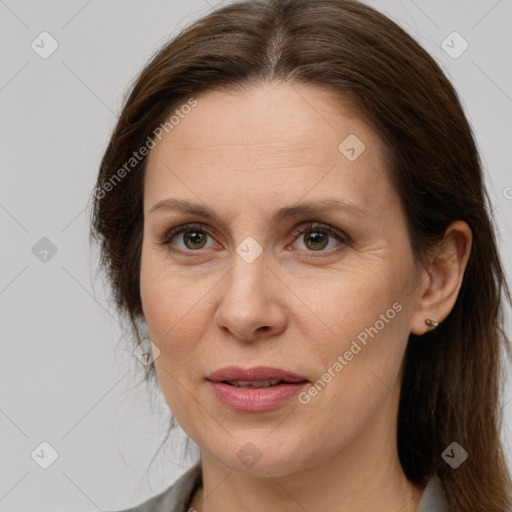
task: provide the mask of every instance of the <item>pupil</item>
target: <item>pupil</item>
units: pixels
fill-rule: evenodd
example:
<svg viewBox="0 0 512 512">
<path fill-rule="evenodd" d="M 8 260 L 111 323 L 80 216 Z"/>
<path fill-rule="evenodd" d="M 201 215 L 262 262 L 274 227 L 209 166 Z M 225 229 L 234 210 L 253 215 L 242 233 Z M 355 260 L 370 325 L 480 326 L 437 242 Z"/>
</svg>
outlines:
<svg viewBox="0 0 512 512">
<path fill-rule="evenodd" d="M 323 249 L 327 244 L 327 238 L 324 234 L 317 232 L 312 232 L 308 237 L 311 242 L 312 242 L 313 248 L 314 249 Z"/>
<path fill-rule="evenodd" d="M 195 245 L 197 244 L 201 244 L 202 241 L 203 243 L 200 248 L 204 245 L 204 238 L 205 240 L 204 234 L 199 233 L 194 231 L 190 231 L 186 233 L 190 234 L 186 237 L 186 239 L 191 241 L 191 244 L 194 246 L 191 248 L 199 248 Z"/>
</svg>

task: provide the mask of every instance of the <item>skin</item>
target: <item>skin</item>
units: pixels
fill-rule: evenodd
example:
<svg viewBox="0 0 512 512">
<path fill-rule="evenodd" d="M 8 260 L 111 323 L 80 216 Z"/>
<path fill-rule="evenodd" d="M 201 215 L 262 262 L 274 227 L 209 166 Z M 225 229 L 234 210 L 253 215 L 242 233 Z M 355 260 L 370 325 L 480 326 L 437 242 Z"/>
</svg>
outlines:
<svg viewBox="0 0 512 512">
<path fill-rule="evenodd" d="M 162 353 L 154 362 L 160 387 L 176 420 L 201 449 L 204 483 L 189 506 L 203 512 L 336 510 L 341 511 L 415 512 L 423 490 L 408 482 L 399 464 L 395 436 L 403 357 L 410 333 L 425 334 L 427 316 L 442 322 L 455 303 L 471 247 L 471 231 L 463 221 L 454 222 L 447 231 L 444 243 L 432 254 L 427 266 L 421 267 L 412 253 L 401 203 L 388 178 L 380 139 L 353 106 L 319 87 L 275 83 L 254 84 L 244 89 L 209 91 L 197 96 L 198 105 L 149 152 L 144 187 L 144 229 L 140 280 L 143 309 L 150 336 Z M 211 371 L 230 365 L 249 367 L 259 365 L 278 367 L 303 375 L 314 384 L 365 329 L 373 325 L 397 302 L 401 308 L 307 405 L 294 398 L 273 410 L 259 413 L 233 411 L 219 402 L 204 379 Z M 305 201 L 319 202 L 328 197 L 347 201 L 364 210 L 364 214 L 344 210 L 294 216 L 271 224 L 273 211 Z M 219 218 L 214 220 L 164 207 L 149 211 L 159 202 L 170 198 L 183 199 L 212 209 Z M 324 233 L 320 250 L 310 239 L 315 228 L 293 238 L 294 229 L 317 221 L 349 235 L 350 243 Z M 160 243 L 170 228 L 197 222 L 211 231 L 201 242 L 178 233 L 170 243 L 178 252 Z M 350 134 L 356 134 L 367 148 L 352 162 L 337 147 Z M 264 250 L 251 264 L 237 254 L 236 248 L 250 235 Z M 250 441 L 262 457 L 248 468 L 236 454 Z"/>
</svg>

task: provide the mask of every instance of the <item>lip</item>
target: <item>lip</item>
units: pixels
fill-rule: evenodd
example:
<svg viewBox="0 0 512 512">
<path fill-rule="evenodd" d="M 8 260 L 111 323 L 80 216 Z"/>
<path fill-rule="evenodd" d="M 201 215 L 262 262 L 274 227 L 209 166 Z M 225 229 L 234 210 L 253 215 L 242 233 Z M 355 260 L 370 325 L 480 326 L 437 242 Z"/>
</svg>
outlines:
<svg viewBox="0 0 512 512">
<path fill-rule="evenodd" d="M 303 381 L 308 381 L 306 377 L 292 372 L 277 368 L 271 367 L 261 366 L 243 369 L 245 368 L 231 366 L 222 368 L 211 373 L 207 376 L 207 380 L 215 382 L 220 382 L 228 380 L 240 380 L 242 381 L 279 379 L 288 383 L 295 383 Z"/>
<path fill-rule="evenodd" d="M 254 412 L 268 411 L 278 407 L 299 393 L 303 387 L 309 383 L 308 379 L 301 375 L 282 369 L 262 366 L 249 368 L 242 368 L 230 366 L 215 371 L 208 375 L 206 379 L 216 397 L 226 406 L 237 411 Z M 247 381 L 271 380 L 272 379 L 284 381 L 272 387 L 248 389 L 230 385 L 225 382 L 234 380 Z"/>
</svg>

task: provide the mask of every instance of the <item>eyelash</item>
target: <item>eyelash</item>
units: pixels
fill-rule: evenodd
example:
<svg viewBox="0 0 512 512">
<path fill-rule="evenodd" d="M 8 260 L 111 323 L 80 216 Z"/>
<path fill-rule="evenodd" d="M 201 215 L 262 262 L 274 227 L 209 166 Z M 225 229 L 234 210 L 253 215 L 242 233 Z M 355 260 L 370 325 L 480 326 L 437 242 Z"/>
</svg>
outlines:
<svg viewBox="0 0 512 512">
<path fill-rule="evenodd" d="M 174 247 L 171 242 L 173 238 L 180 234 L 190 231 L 197 231 L 205 233 L 214 238 L 212 232 L 205 225 L 194 223 L 190 223 L 172 228 L 166 232 L 161 240 L 158 241 L 159 245 L 167 247 L 172 252 L 186 255 L 188 257 L 194 257 L 203 250 L 200 249 L 196 251 L 192 250 L 185 251 Z M 326 224 L 315 222 L 310 222 L 294 229 L 291 235 L 295 241 L 301 236 L 309 232 L 319 232 L 334 238 L 340 242 L 347 248 L 352 244 L 352 239 L 346 234 Z M 341 249 L 333 249 L 326 251 L 321 250 L 317 251 L 306 251 L 311 253 L 330 254 Z"/>
</svg>

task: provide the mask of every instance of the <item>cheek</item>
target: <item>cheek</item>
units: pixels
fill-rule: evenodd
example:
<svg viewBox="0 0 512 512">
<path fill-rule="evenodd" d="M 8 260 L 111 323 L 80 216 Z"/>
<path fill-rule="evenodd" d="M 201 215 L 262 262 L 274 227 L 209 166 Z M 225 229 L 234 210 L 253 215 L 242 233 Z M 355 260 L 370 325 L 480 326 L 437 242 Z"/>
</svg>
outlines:
<svg viewBox="0 0 512 512">
<path fill-rule="evenodd" d="M 378 271 L 371 272 L 364 268 L 336 272 L 326 279 L 318 279 L 315 286 L 297 279 L 293 285 L 294 292 L 305 305 L 304 313 L 299 320 L 309 332 L 318 332 L 319 336 L 314 346 L 323 350 L 342 349 L 344 344 L 360 336 L 363 342 L 368 329 L 374 332 L 375 323 L 380 334 L 394 330 L 401 323 L 404 316 L 401 312 L 404 308 L 404 301 L 407 296 L 407 280 L 405 271 L 398 275 L 381 263 Z"/>
<path fill-rule="evenodd" d="M 306 299 L 315 313 L 302 322 L 308 344 L 307 357 L 316 371 L 318 395 L 311 395 L 311 403 L 316 402 L 313 407 L 328 408 L 338 406 L 342 403 L 349 408 L 355 407 L 352 418 L 357 418 L 357 408 L 366 403 L 363 408 L 375 406 L 387 394 L 387 390 L 395 385 L 408 338 L 412 297 L 409 284 L 411 278 L 410 267 L 402 266 L 402 272 L 394 272 L 391 264 L 381 266 L 379 272 L 371 274 L 363 271 L 340 274 L 337 284 L 322 285 L 322 293 L 309 293 Z M 304 288 L 297 293 L 307 294 Z M 305 396 L 305 402 L 310 398 Z"/>
<path fill-rule="evenodd" d="M 165 353 L 172 354 L 173 360 L 181 359 L 189 354 L 197 338 L 203 327 L 198 321 L 192 322 L 191 318 L 198 319 L 205 318 L 204 305 L 201 301 L 201 294 L 196 294 L 192 289 L 183 290 L 178 288 L 170 283 L 159 281 L 141 283 L 141 292 L 144 315 L 151 339 Z"/>
<path fill-rule="evenodd" d="M 196 291 L 198 287 L 189 279 L 185 281 L 181 280 L 178 273 L 171 269 L 162 254 L 161 250 L 154 251 L 150 248 L 143 247 L 141 261 L 140 290 L 142 306 L 145 320 L 152 335 L 156 341 L 166 339 L 180 324 L 180 318 L 184 318 L 188 311 L 192 309 L 192 305 L 199 302 L 200 297 L 196 298 Z"/>
<path fill-rule="evenodd" d="M 164 397 L 173 415 L 181 425 L 188 425 L 189 420 L 193 421 L 194 411 L 189 408 L 190 394 L 190 380 L 196 371 L 197 362 L 200 357 L 197 343 L 198 333 L 203 327 L 196 322 L 191 321 L 192 318 L 206 318 L 206 314 L 202 314 L 204 306 L 200 299 L 202 294 L 196 293 L 192 283 L 185 289 L 156 261 L 151 261 L 150 257 L 142 257 L 140 288 L 144 315 L 150 338 L 160 350 L 160 355 L 154 362 L 155 372 Z"/>
<path fill-rule="evenodd" d="M 323 336 L 315 334 L 314 321 L 308 324 L 305 335 L 308 340 L 308 350 L 301 354 L 315 370 L 313 386 L 301 397 L 301 412 L 316 429 L 305 431 L 307 442 L 318 443 L 318 438 L 331 439 L 333 445 L 347 443 L 374 422 L 388 400 L 393 401 L 395 393 L 399 395 L 399 372 L 408 337 L 408 312 L 403 286 L 398 281 L 390 278 L 386 281 L 358 280 L 359 286 L 346 280 L 344 286 L 331 287 L 324 295 L 318 297 L 315 311 L 334 332 Z"/>
</svg>

